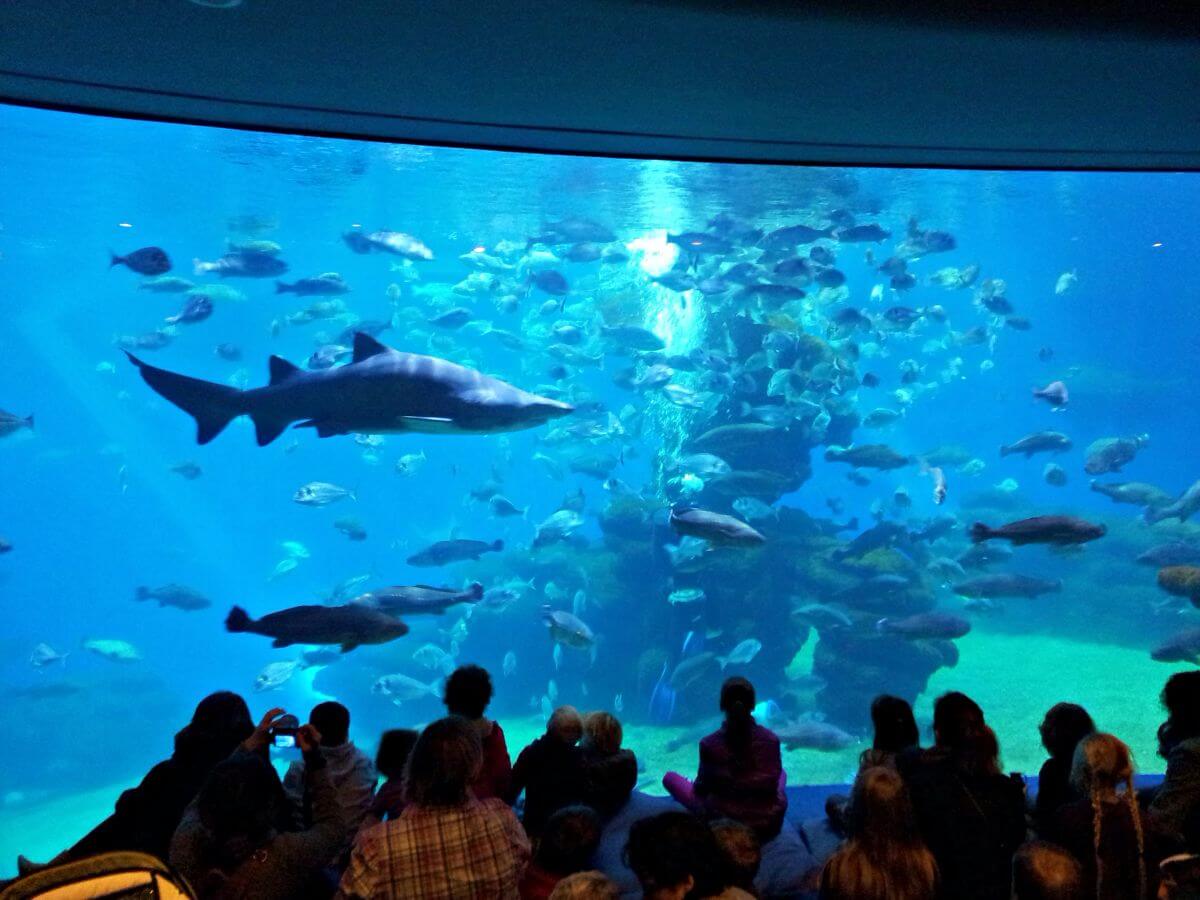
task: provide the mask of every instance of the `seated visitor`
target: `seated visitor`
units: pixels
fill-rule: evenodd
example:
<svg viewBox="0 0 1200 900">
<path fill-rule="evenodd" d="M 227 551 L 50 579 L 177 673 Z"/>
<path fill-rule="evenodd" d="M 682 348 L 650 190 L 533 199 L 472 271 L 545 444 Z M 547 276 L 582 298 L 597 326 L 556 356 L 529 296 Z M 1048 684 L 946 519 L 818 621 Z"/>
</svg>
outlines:
<svg viewBox="0 0 1200 900">
<path fill-rule="evenodd" d="M 1013 859 L 1012 887 L 1011 900 L 1089 900 L 1095 895 L 1084 892 L 1082 872 L 1079 863 L 1069 852 L 1054 844 L 1044 841 L 1031 841 L 1022 845 L 1016 852 Z"/>
<path fill-rule="evenodd" d="M 879 695 L 872 701 L 871 714 L 873 729 L 873 745 L 861 753 L 859 759 L 859 771 L 878 766 L 895 768 L 897 757 L 903 754 L 912 755 L 920 752 L 918 730 L 911 705 L 904 699 L 889 695 Z M 825 804 L 828 830 L 839 837 L 846 837 L 846 807 L 849 798 L 842 794 L 834 794 L 827 798 Z"/>
<path fill-rule="evenodd" d="M 631 827 L 626 853 L 627 861 L 642 887 L 644 900 L 706 900 L 711 897 L 726 900 L 746 900 L 753 897 L 745 891 L 727 884 L 723 867 L 723 859 L 713 831 L 700 817 L 688 812 L 668 812 L 639 820 Z"/>
<path fill-rule="evenodd" d="M 201 900 L 212 898 L 253 898 L 264 900 L 328 896 L 331 890 L 321 871 L 335 855 L 343 841 L 344 829 L 335 790 L 326 770 L 319 735 L 311 725 L 302 726 L 295 737 L 304 757 L 312 817 L 311 827 L 301 831 L 278 831 L 279 812 L 287 803 L 279 778 L 265 756 L 270 726 L 258 728 L 242 750 L 214 768 L 172 840 L 169 861 L 192 884 Z"/>
<path fill-rule="evenodd" d="M 518 898 L 518 886 L 529 859 L 530 843 L 512 810 L 499 798 L 479 799 L 470 791 L 484 764 L 478 724 L 455 715 L 430 723 L 421 734 L 410 755 L 404 780 L 407 804 L 400 816 L 360 833 L 340 884 L 340 895 L 349 898 L 388 898 L 414 900 L 425 897 L 457 897 Z"/>
<path fill-rule="evenodd" d="M 1152 828 L 1143 826 L 1132 782 L 1133 770 L 1129 748 L 1112 734 L 1096 733 L 1080 741 L 1073 756 L 1072 785 L 1082 798 L 1063 805 L 1056 812 L 1048 836 L 1073 854 L 1081 864 L 1086 894 L 1090 897 L 1113 900 L 1153 895 L 1157 888 L 1157 863 L 1162 856 Z"/>
<path fill-rule="evenodd" d="M 511 763 L 503 730 L 498 723 L 483 717 L 493 695 L 493 688 L 490 676 L 486 670 L 476 665 L 458 667 L 447 679 L 443 700 L 451 716 L 458 716 L 470 721 L 479 733 L 483 756 L 482 768 L 471 787 L 477 799 L 504 798 L 508 796 L 511 777 Z"/>
<path fill-rule="evenodd" d="M 721 819 L 714 822 L 710 826 L 716 839 L 722 855 L 721 863 L 726 884 L 743 890 L 751 894 L 755 894 L 755 881 L 761 867 L 763 854 L 761 844 L 754 830 L 749 826 L 731 819 Z"/>
<path fill-rule="evenodd" d="M 978 705 L 963 693 L 951 692 L 940 696 L 934 704 L 934 747 L 910 758 L 903 755 L 896 761 L 908 785 L 920 833 L 936 861 L 945 896 L 989 900 L 1009 897 L 1012 855 L 1026 837 L 1024 786 L 1020 780 L 1000 774 L 999 746 Z"/>
<path fill-rule="evenodd" d="M 894 767 L 896 758 L 900 753 L 919 751 L 919 733 L 911 705 L 904 699 L 886 694 L 875 697 L 871 706 L 871 716 L 873 728 L 873 745 L 860 755 L 860 769 L 882 766 Z"/>
<path fill-rule="evenodd" d="M 787 809 L 779 739 L 768 729 L 756 723 L 753 714 L 756 700 L 754 688 L 747 679 L 735 676 L 724 681 L 720 695 L 720 708 L 726 717 L 720 729 L 700 740 L 699 767 L 695 781 L 691 782 L 677 773 L 671 772 L 664 776 L 663 784 L 671 796 L 690 810 L 712 818 L 730 818 L 751 826 L 764 844 L 779 833 Z"/>
<path fill-rule="evenodd" d="M 397 818 L 404 808 L 403 775 L 406 763 L 419 735 L 417 731 L 410 729 L 394 729 L 383 732 L 375 758 L 375 770 L 386 779 L 376 793 L 360 830 L 383 821 Z"/>
<path fill-rule="evenodd" d="M 1200 671 L 1189 671 L 1171 675 L 1163 689 L 1161 700 L 1169 715 L 1158 731 L 1159 755 L 1167 761 L 1165 776 L 1149 805 L 1149 812 L 1164 831 L 1179 838 L 1190 849 L 1200 849 L 1200 791 Z"/>
<path fill-rule="evenodd" d="M 592 858 L 599 844 L 601 833 L 601 822 L 595 811 L 583 806 L 567 806 L 557 811 L 547 820 L 535 854 L 519 887 L 521 900 L 547 900 L 556 885 L 566 876 L 591 869 Z"/>
<path fill-rule="evenodd" d="M 214 766 L 227 758 L 256 730 L 245 702 L 239 695 L 223 690 L 207 696 L 197 705 L 190 723 L 175 735 L 173 756 L 152 768 L 137 787 L 124 791 L 117 800 L 113 813 L 73 846 L 58 855 L 52 864 L 59 864 L 101 853 L 122 850 L 143 852 L 166 860 L 171 838 L 186 808 L 193 800 Z M 41 867 L 20 857 L 17 866 L 23 874 Z"/>
<path fill-rule="evenodd" d="M 587 871 L 573 874 L 559 881 L 550 895 L 549 900 L 618 900 L 620 893 L 618 885 L 606 877 L 601 871 Z"/>
<path fill-rule="evenodd" d="M 373 800 L 377 776 L 371 759 L 349 740 L 350 713 L 346 707 L 334 701 L 326 701 L 315 706 L 310 713 L 309 723 L 321 737 L 321 752 L 325 777 L 333 787 L 344 832 L 343 849 L 347 847 L 366 815 Z M 292 820 L 296 828 L 305 829 L 312 823 L 311 792 L 307 777 L 307 762 L 302 759 L 291 763 L 283 780 L 284 791 L 288 798 Z"/>
<path fill-rule="evenodd" d="M 555 811 L 580 800 L 581 793 L 580 755 L 577 745 L 583 733 L 582 719 L 575 707 L 563 706 L 553 712 L 547 724 L 546 732 L 521 751 L 513 767 L 508 800 L 514 804 L 523 790 L 525 794 L 522 822 L 531 839 L 539 836 L 547 820 Z"/>
<path fill-rule="evenodd" d="M 606 711 L 589 712 L 583 719 L 583 735 L 580 748 L 581 801 L 606 819 L 614 814 L 624 806 L 637 783 L 637 761 L 634 753 L 621 747 L 623 732 L 619 721 Z"/>
<path fill-rule="evenodd" d="M 1050 755 L 1039 771 L 1038 788 L 1035 804 L 1035 823 L 1040 832 L 1052 826 L 1054 813 L 1064 804 L 1079 798 L 1070 784 L 1075 749 L 1081 739 L 1095 732 L 1095 725 L 1084 707 L 1071 703 L 1058 703 L 1048 710 L 1039 729 L 1043 746 Z"/>
<path fill-rule="evenodd" d="M 1200 900 L 1200 855 L 1187 853 L 1172 856 L 1162 861 L 1159 867 L 1160 886 L 1157 897 L 1161 900 Z"/>
<path fill-rule="evenodd" d="M 920 838 L 907 790 L 901 776 L 891 768 L 875 767 L 861 771 L 855 781 L 847 811 L 848 840 L 829 859 L 821 873 L 820 900 L 932 900 L 937 897 L 938 869 L 933 855 Z M 971 896 L 947 893 L 949 897 Z"/>
</svg>

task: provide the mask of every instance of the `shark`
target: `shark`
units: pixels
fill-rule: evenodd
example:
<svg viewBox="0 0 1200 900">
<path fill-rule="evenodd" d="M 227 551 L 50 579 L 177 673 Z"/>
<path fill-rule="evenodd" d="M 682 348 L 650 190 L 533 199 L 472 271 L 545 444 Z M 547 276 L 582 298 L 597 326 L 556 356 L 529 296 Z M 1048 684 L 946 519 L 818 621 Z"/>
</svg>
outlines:
<svg viewBox="0 0 1200 900">
<path fill-rule="evenodd" d="M 529 429 L 574 412 L 572 405 L 522 390 L 508 383 L 444 359 L 394 350 L 362 331 L 354 334 L 352 359 L 346 365 L 309 372 L 280 357 L 270 356 L 268 385 L 245 390 L 157 368 L 126 352 L 152 390 L 195 418 L 197 443 L 207 444 L 220 434 L 233 419 L 245 414 L 253 420 L 258 446 L 268 445 L 290 426 L 313 428 L 320 438 L 351 433 L 372 434 L 414 432 L 452 434 L 481 434 Z"/>
</svg>

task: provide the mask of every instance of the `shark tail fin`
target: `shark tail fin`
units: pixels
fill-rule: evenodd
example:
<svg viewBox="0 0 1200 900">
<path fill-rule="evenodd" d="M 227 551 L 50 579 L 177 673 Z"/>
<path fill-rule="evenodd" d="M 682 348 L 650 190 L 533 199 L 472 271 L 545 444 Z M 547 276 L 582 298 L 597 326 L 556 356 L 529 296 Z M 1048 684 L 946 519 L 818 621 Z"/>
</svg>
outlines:
<svg viewBox="0 0 1200 900">
<path fill-rule="evenodd" d="M 247 411 L 241 399 L 241 391 L 233 387 L 186 376 L 149 365 L 127 352 L 130 361 L 139 369 L 143 379 L 153 390 L 173 404 L 193 416 L 197 425 L 197 443 L 206 444 L 220 434 L 233 418 Z"/>
</svg>

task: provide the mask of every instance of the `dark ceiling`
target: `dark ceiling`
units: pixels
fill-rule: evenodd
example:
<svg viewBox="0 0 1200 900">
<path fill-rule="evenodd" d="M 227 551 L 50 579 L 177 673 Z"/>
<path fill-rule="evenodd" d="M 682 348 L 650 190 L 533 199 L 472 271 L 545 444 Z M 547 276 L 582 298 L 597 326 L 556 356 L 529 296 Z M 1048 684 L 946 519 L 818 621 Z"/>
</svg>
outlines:
<svg viewBox="0 0 1200 900">
<path fill-rule="evenodd" d="M 1046 167 L 1200 168 L 1200 14 L 1140 4 L 1002 3 L 1000 11 L 965 2 L 734 2 L 595 0 L 564 2 L 304 0 L 243 0 L 232 9 L 205 8 L 193 0 L 11 0 L 0 5 L 0 96 L 13 101 L 163 118 L 417 141 L 594 153 L 811 162 Z"/>
</svg>

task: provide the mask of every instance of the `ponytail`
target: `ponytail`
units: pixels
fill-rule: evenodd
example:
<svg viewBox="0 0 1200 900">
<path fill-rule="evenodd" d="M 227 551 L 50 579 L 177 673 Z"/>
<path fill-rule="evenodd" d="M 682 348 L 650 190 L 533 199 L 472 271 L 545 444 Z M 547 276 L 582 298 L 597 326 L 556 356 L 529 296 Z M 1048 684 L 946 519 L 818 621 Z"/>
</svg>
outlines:
<svg viewBox="0 0 1200 900">
<path fill-rule="evenodd" d="M 753 710 L 756 702 L 754 686 L 745 678 L 735 676 L 726 680 L 722 686 L 720 697 L 720 708 L 725 714 L 725 733 L 727 742 L 736 756 L 744 757 L 749 748 L 754 726 Z"/>
<path fill-rule="evenodd" d="M 1136 836 L 1136 842 L 1138 873 L 1138 900 L 1146 900 L 1146 874 L 1144 836 L 1140 814 L 1131 774 L 1126 780 L 1126 800 L 1128 804 Z"/>
</svg>

